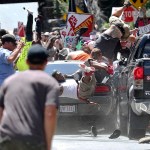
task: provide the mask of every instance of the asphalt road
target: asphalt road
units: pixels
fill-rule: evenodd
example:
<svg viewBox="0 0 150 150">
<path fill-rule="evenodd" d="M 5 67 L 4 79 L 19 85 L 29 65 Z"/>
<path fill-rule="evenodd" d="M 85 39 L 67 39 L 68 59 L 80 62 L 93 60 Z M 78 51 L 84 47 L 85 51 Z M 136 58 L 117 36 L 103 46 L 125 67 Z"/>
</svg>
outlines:
<svg viewBox="0 0 150 150">
<path fill-rule="evenodd" d="M 96 137 L 92 137 L 91 135 L 87 134 L 82 134 L 78 135 L 56 135 L 54 138 L 53 143 L 52 150 L 150 150 L 150 144 L 139 144 L 138 141 L 132 140 L 130 140 L 126 137 L 120 136 L 119 138 L 115 139 L 109 139 L 108 136 L 110 135 L 102 135 L 100 134 Z"/>
<path fill-rule="evenodd" d="M 97 127 L 98 135 L 97 137 L 93 137 L 90 132 L 90 128 L 93 123 L 86 123 L 88 122 L 87 119 L 83 121 L 83 120 L 76 121 L 75 118 L 69 119 L 65 118 L 63 119 L 58 121 L 58 125 L 56 131 L 56 135 L 54 136 L 52 150 L 150 150 L 150 143 L 148 144 L 140 144 L 139 145 L 138 140 L 129 140 L 127 137 L 121 136 L 119 138 L 115 139 L 110 139 L 108 138 L 112 132 L 112 131 L 107 132 L 109 131 L 106 128 L 106 124 L 101 124 L 105 121 L 100 118 L 100 122 L 97 123 Z M 150 134 L 149 132 L 147 135 Z M 112 127 L 111 125 L 110 129 Z"/>
</svg>

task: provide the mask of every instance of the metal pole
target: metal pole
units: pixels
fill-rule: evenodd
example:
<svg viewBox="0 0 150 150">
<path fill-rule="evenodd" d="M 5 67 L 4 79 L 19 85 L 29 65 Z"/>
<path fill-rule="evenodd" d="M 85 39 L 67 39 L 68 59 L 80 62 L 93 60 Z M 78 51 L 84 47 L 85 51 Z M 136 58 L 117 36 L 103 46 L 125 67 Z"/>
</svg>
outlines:
<svg viewBox="0 0 150 150">
<path fill-rule="evenodd" d="M 69 7 L 68 12 L 76 12 L 76 5 L 75 0 L 69 0 Z"/>
</svg>

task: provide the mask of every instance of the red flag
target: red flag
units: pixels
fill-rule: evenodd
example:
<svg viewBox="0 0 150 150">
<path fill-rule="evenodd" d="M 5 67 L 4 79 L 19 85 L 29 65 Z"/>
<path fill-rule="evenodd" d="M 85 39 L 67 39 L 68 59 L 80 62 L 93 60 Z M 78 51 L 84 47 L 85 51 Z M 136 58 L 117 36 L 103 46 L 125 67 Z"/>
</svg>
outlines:
<svg viewBox="0 0 150 150">
<path fill-rule="evenodd" d="M 18 35 L 21 37 L 25 37 L 25 31 L 24 27 L 23 22 L 20 22 L 19 20 L 18 25 Z"/>
</svg>

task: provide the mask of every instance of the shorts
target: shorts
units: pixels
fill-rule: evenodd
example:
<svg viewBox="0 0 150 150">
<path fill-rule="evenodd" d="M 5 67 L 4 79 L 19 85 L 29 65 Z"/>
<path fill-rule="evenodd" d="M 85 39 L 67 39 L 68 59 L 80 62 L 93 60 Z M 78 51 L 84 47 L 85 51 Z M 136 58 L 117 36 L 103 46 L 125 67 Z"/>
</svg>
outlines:
<svg viewBox="0 0 150 150">
<path fill-rule="evenodd" d="M 77 88 L 78 94 L 78 98 L 80 99 L 84 99 L 82 100 L 86 99 L 85 100 L 90 98 L 93 94 L 95 90 L 96 82 L 95 75 L 92 75 L 91 77 L 91 81 L 87 83 L 84 83 L 82 79 L 83 79 L 83 76 L 79 82 L 78 89 Z"/>
</svg>

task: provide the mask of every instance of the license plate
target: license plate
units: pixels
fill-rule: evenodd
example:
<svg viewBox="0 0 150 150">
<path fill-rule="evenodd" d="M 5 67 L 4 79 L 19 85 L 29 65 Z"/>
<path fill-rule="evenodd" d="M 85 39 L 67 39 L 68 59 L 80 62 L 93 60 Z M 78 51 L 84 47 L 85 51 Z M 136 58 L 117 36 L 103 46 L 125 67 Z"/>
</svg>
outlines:
<svg viewBox="0 0 150 150">
<path fill-rule="evenodd" d="M 59 112 L 66 113 L 71 113 L 76 112 L 76 105 L 60 105 Z"/>
</svg>

